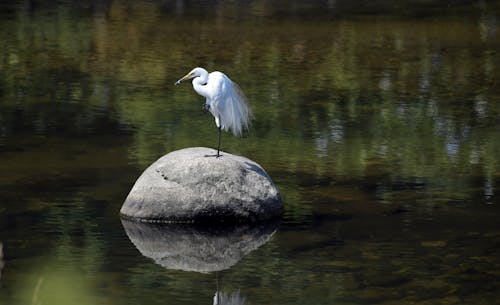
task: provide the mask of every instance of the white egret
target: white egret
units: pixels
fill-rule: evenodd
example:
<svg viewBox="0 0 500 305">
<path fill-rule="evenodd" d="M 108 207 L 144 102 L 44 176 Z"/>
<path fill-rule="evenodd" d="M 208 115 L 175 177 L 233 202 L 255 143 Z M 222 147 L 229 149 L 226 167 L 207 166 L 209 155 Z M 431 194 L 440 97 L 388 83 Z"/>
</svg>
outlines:
<svg viewBox="0 0 500 305">
<path fill-rule="evenodd" d="M 205 97 L 206 101 L 203 110 L 208 111 L 214 116 L 216 125 L 218 129 L 218 136 L 217 157 L 219 157 L 220 146 L 221 130 L 230 131 L 236 136 L 241 136 L 243 130 L 249 127 L 252 114 L 245 97 L 239 86 L 222 72 L 216 71 L 209 73 L 203 68 L 197 67 L 192 70 L 186 75 L 177 81 L 175 85 L 179 84 L 183 81 L 193 79 L 192 84 L 195 91 L 200 95 Z"/>
</svg>

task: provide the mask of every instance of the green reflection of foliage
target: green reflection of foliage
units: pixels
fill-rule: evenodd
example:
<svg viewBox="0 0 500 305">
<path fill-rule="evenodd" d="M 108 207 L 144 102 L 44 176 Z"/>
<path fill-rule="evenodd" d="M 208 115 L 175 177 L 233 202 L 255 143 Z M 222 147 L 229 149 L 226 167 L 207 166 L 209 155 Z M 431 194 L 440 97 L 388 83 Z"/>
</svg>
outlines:
<svg viewBox="0 0 500 305">
<path fill-rule="evenodd" d="M 299 221 L 314 215 L 316 202 L 363 202 L 371 189 L 382 190 L 380 202 L 404 200 L 392 189 L 414 187 L 423 199 L 431 198 L 433 204 L 459 199 L 478 198 L 476 192 L 486 192 L 486 185 L 497 193 L 500 176 L 500 65 L 500 31 L 494 21 L 498 18 L 498 4 L 485 3 L 478 17 L 450 16 L 414 20 L 378 17 L 342 18 L 324 20 L 266 19 L 280 12 L 266 1 L 252 1 L 250 15 L 240 12 L 236 1 L 227 6 L 219 5 L 215 14 L 177 16 L 161 9 L 160 4 L 150 1 L 110 1 L 108 6 L 97 8 L 70 8 L 61 2 L 52 10 L 19 8 L 13 17 L 0 19 L 0 147 L 13 143 L 30 150 L 10 153 L 1 168 L 16 175 L 0 177 L 3 184 L 26 180 L 42 180 L 56 172 L 80 177 L 83 173 L 94 179 L 97 171 L 120 171 L 130 162 L 142 169 L 166 152 L 190 146 L 215 146 L 216 132 L 212 117 L 201 113 L 203 98 L 196 95 L 188 83 L 174 88 L 173 82 L 196 65 L 224 71 L 241 85 L 250 100 L 256 120 L 244 139 L 223 134 L 223 150 L 250 157 L 263 165 L 280 187 L 286 206 L 286 218 Z M 105 242 L 97 237 L 96 219 L 88 219 L 88 201 L 72 193 L 70 198 L 59 199 L 72 204 L 64 214 L 61 207 L 52 209 L 52 201 L 29 200 L 26 210 L 44 211 L 42 222 L 65 234 L 50 242 L 55 259 L 40 262 L 40 267 L 22 267 L 31 278 L 15 287 L 14 298 L 21 304 L 98 304 L 101 291 L 125 303 L 130 296 L 121 284 L 139 287 L 166 284 L 157 294 L 138 299 L 136 303 L 151 303 L 170 296 L 167 288 L 199 292 L 198 276 L 167 273 L 147 261 L 132 265 L 131 278 L 124 279 L 102 272 L 100 263 L 107 257 Z M 360 270 L 359 262 L 331 259 L 325 271 L 304 279 L 304 273 L 319 267 L 309 258 L 318 256 L 314 248 L 288 261 L 255 262 L 251 267 L 260 266 L 263 284 L 282 292 L 279 281 L 284 274 L 293 275 L 290 302 L 306 303 L 319 295 L 314 289 L 319 284 L 333 302 L 354 302 L 337 298 L 344 286 L 357 293 L 359 281 L 351 276 L 352 271 Z M 115 203 L 106 208 L 107 218 L 116 217 L 116 207 L 140 169 L 122 176 L 123 194 L 115 195 L 116 183 L 103 174 L 97 180 L 93 196 Z M 402 263 L 397 260 L 389 260 L 372 249 L 370 243 L 354 244 L 354 251 L 366 256 L 361 274 L 372 269 L 374 260 Z M 318 236 L 294 236 L 286 242 L 314 240 Z M 38 136 L 36 143 L 22 144 L 25 135 Z M 133 143 L 108 140 L 125 134 Z M 100 273 L 99 288 L 94 282 L 93 273 Z M 113 277 L 111 286 L 102 288 L 108 276 Z M 204 291 L 198 298 L 213 296 L 213 291 Z M 81 232 L 77 244 L 71 240 L 75 232 Z M 367 275 L 374 280 L 384 270 Z M 104 134 L 102 142 L 88 143 Z M 53 184 L 69 179 L 63 174 Z M 327 259 L 339 248 L 323 254 Z M 7 260 L 5 274 L 12 276 Z M 357 232 L 360 227 L 353 226 L 346 231 Z M 68 267 L 80 264 L 85 271 Z M 425 261 L 414 271 L 424 270 Z M 234 19 L 234 12 L 239 12 L 242 18 Z M 364 295 L 364 302 L 370 302 L 370 295 Z M 303 266 L 304 272 L 297 272 L 297 266 Z M 277 257 L 271 250 L 267 258 Z M 410 282 L 407 292 L 415 290 Z M 254 295 L 266 295 L 260 289 Z M 65 261 L 75 257 L 81 261 Z M 350 271 L 338 274 L 337 269 Z"/>
<path fill-rule="evenodd" d="M 100 9 L 79 11 L 60 5 L 56 15 L 19 10 L 17 18 L 2 21 L 4 47 L 0 51 L 2 107 L 11 110 L 1 113 L 6 135 L 16 122 L 13 113 L 20 109 L 40 133 L 50 132 L 50 126 L 71 127 L 77 134 L 95 128 L 97 122 L 105 116 L 133 134 L 134 142 L 128 153 L 143 168 L 166 152 L 189 146 L 214 146 L 215 130 L 212 117 L 202 115 L 200 110 L 203 99 L 194 93 L 188 83 L 175 88 L 172 83 L 194 66 L 202 65 L 210 70 L 221 69 L 238 81 L 248 96 L 256 117 L 253 127 L 245 139 L 236 139 L 225 133 L 223 140 L 223 149 L 248 156 L 263 164 L 272 173 L 306 172 L 317 177 L 362 177 L 371 175 L 373 162 L 390 177 L 388 181 L 423 179 L 429 183 L 451 189 L 458 185 L 470 185 L 471 175 L 487 173 L 488 177 L 499 177 L 499 92 L 494 81 L 499 78 L 498 31 L 494 31 L 488 6 L 480 8 L 484 14 L 477 18 L 412 20 L 364 17 L 355 20 L 305 21 L 284 20 L 279 23 L 264 18 L 279 12 L 262 2 L 253 4 L 243 21 L 227 18 L 240 8 L 233 5 L 219 7 L 215 18 L 180 18 L 165 12 L 155 3 L 113 1 Z"/>
<path fill-rule="evenodd" d="M 83 279 L 80 271 L 55 271 L 54 266 L 49 265 L 44 266 L 50 268 L 48 272 L 37 272 L 38 275 L 32 278 L 33 281 L 27 282 L 23 286 L 18 288 L 17 292 L 20 294 L 17 298 L 21 301 L 17 304 L 28 304 L 32 305 L 51 304 L 57 305 L 60 304 L 91 304 L 97 302 L 97 298 L 91 292 L 92 283 Z"/>
</svg>

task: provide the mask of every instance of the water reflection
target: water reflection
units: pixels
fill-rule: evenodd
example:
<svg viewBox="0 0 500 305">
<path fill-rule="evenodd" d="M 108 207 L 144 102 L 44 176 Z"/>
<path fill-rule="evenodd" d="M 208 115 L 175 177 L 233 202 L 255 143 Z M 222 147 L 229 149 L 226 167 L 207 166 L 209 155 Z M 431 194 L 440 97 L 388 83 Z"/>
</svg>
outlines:
<svg viewBox="0 0 500 305">
<path fill-rule="evenodd" d="M 251 252 L 268 242 L 277 229 L 278 223 L 272 222 L 256 225 L 244 225 L 228 227 L 209 227 L 180 224 L 154 224 L 134 222 L 122 219 L 122 224 L 129 238 L 142 255 L 152 259 L 163 268 L 206 273 L 225 270 L 230 268 Z"/>
<path fill-rule="evenodd" d="M 245 299 L 238 290 L 231 292 L 223 292 L 219 272 L 230 268 L 239 262 L 242 258 L 263 245 L 271 239 L 278 227 L 279 222 L 270 222 L 261 224 L 224 227 L 211 227 L 182 224 L 155 224 L 135 222 L 122 219 L 123 228 L 131 241 L 142 255 L 151 259 L 164 268 L 169 269 L 206 273 L 215 272 L 216 290 L 213 300 L 213 305 L 239 305 L 245 303 Z"/>
<path fill-rule="evenodd" d="M 239 290 L 234 291 L 229 293 L 223 292 L 221 290 L 221 282 L 220 277 L 218 272 L 216 272 L 216 288 L 217 286 L 216 292 L 213 299 L 213 305 L 241 305 L 245 304 L 245 299 L 246 298 L 241 295 Z"/>
<path fill-rule="evenodd" d="M 164 270 L 144 260 L 129 243 L 120 223 L 111 224 L 133 178 L 161 155 L 180 148 L 212 145 L 212 121 L 200 112 L 202 100 L 194 99 L 190 88 L 173 88 L 172 82 L 188 68 L 197 64 L 231 73 L 248 95 L 257 119 L 244 140 L 227 137 L 227 151 L 248 156 L 262 164 L 284 194 L 286 228 L 268 244 L 240 261 L 245 251 L 229 245 L 228 261 L 205 262 L 194 249 L 190 262 L 166 258 L 151 250 L 156 242 L 140 229 L 132 229 L 138 248 L 160 264 L 183 270 L 214 270 L 232 267 L 226 274 L 252 304 L 303 304 L 372 303 L 374 293 L 379 303 L 411 302 L 480 304 L 498 299 L 498 233 L 500 173 L 500 60 L 499 1 L 345 1 L 173 1 L 85 0 L 35 1 L 13 0 L 0 2 L 0 198 L 1 237 L 8 260 L 2 274 L 1 300 L 7 304 L 29 304 L 36 281 L 19 290 L 15 283 L 40 276 L 60 265 L 61 271 L 49 272 L 44 283 L 55 282 L 44 292 L 48 297 L 67 290 L 68 304 L 93 290 L 99 299 L 80 303 L 155 304 L 200 304 L 213 296 L 213 275 Z M 245 239 L 245 235 L 188 232 L 175 228 L 173 233 L 157 233 L 162 246 L 177 246 L 176 252 L 166 254 L 182 256 L 180 235 L 196 246 L 195 240 L 225 238 L 225 245 Z M 182 297 L 188 286 L 196 291 L 207 277 L 211 286 L 201 295 Z M 270 232 L 255 234 L 253 244 L 264 243 Z M 44 264 L 39 256 L 53 257 L 53 251 L 60 255 Z M 391 217 L 401 219 L 402 225 L 395 227 Z M 77 283 L 77 292 L 63 283 Z M 338 214 L 349 220 L 338 224 Z M 362 214 L 387 216 L 361 218 Z M 246 292 L 264 286 L 257 294 Z M 81 269 L 92 271 L 82 278 Z M 363 239 L 348 234 L 367 235 Z M 333 236 L 339 229 L 346 233 Z"/>
<path fill-rule="evenodd" d="M 1 241 L 0 244 L 0 288 L 1 286 L 2 272 L 5 264 L 4 257 L 3 247 L 3 243 Z"/>
</svg>

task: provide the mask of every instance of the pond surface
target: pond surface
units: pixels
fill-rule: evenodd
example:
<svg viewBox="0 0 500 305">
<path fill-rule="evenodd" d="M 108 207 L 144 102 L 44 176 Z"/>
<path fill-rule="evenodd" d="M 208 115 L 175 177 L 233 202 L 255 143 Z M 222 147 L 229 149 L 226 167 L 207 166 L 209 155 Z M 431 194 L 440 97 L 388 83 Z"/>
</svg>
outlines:
<svg viewBox="0 0 500 305">
<path fill-rule="evenodd" d="M 500 296 L 500 1 L 492 1 L 190 1 L 7 1 L 0 3 L 0 240 L 2 244 L 0 288 L 0 304 L 214 304 L 214 296 L 223 304 L 495 304 Z M 176 87 L 172 83 L 196 66 L 223 71 L 238 83 L 249 99 L 256 120 L 242 139 L 223 133 L 222 150 L 253 159 L 265 168 L 281 191 L 285 209 L 280 224 L 235 228 L 139 227 L 121 222 L 117 212 L 141 171 L 165 153 L 187 147 L 216 145 L 217 133 L 212 117 L 200 111 L 204 100 L 187 83 Z M 171 253 L 171 261 L 161 258 Z"/>
</svg>

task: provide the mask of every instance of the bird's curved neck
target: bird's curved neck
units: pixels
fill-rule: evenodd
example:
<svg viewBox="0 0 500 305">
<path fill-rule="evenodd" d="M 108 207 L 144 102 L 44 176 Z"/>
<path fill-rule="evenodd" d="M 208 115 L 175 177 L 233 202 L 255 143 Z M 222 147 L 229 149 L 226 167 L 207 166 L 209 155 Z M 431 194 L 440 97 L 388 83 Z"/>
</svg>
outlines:
<svg viewBox="0 0 500 305">
<path fill-rule="evenodd" d="M 206 85 L 207 85 L 208 78 L 208 74 L 201 74 L 203 75 L 194 78 L 192 82 L 194 90 L 199 94 L 203 96 L 208 97 L 209 94 L 208 89 Z"/>
</svg>

